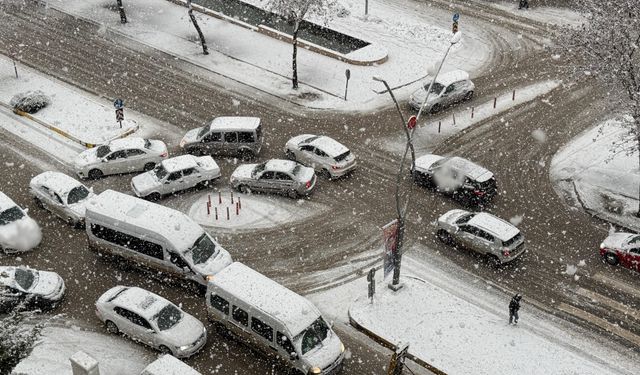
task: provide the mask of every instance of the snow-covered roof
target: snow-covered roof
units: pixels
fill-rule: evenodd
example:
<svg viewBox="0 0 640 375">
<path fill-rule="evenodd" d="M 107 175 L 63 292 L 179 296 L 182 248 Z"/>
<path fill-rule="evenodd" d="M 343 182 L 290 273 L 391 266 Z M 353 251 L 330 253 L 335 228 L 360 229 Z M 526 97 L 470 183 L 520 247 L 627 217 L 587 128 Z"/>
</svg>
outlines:
<svg viewBox="0 0 640 375">
<path fill-rule="evenodd" d="M 466 159 L 459 157 L 450 157 L 446 163 L 463 172 L 467 176 L 475 180 L 479 180 L 482 175 L 484 181 L 494 175 L 490 171 L 483 167 Z"/>
<path fill-rule="evenodd" d="M 320 316 L 319 310 L 308 300 L 258 272 L 239 262 L 234 262 L 214 276 L 212 283 L 221 289 L 283 323 L 289 330 L 293 338 L 304 330 Z"/>
<path fill-rule="evenodd" d="M 210 128 L 212 130 L 241 130 L 252 131 L 256 129 L 260 124 L 260 118 L 254 117 L 228 116 L 215 118 L 211 123 Z"/>
<path fill-rule="evenodd" d="M 34 177 L 31 181 L 31 185 L 37 185 L 44 186 L 53 191 L 57 193 L 62 197 L 66 196 L 72 189 L 83 184 L 79 182 L 79 181 L 65 174 L 58 172 L 52 171 L 48 171 L 40 174 Z"/>
<path fill-rule="evenodd" d="M 415 159 L 415 165 L 416 169 L 426 170 L 430 167 L 436 162 L 443 159 L 444 157 L 439 155 L 431 154 L 426 154 L 419 157 Z"/>
<path fill-rule="evenodd" d="M 329 137 L 325 136 L 319 136 L 309 143 L 309 144 L 314 146 L 318 148 L 326 153 L 331 157 L 335 157 L 340 155 L 350 150 L 345 146 L 333 139 Z"/>
<path fill-rule="evenodd" d="M 108 143 L 109 148 L 113 151 L 136 148 L 140 149 L 144 148 L 145 143 L 145 139 L 138 137 L 127 137 L 125 138 L 115 139 Z"/>
<path fill-rule="evenodd" d="M 155 360 L 144 369 L 141 375 L 200 375 L 202 374 L 173 356 L 166 354 Z"/>
<path fill-rule="evenodd" d="M 483 212 L 482 212 L 475 215 L 468 223 L 469 224 L 481 229 L 493 235 L 502 241 L 506 241 L 512 238 L 520 232 L 517 228 L 508 222 L 493 215 Z"/>
<path fill-rule="evenodd" d="M 455 70 L 439 74 L 435 81 L 445 86 L 449 85 L 456 82 L 469 79 L 469 75 L 467 72 L 460 70 Z"/>
<path fill-rule="evenodd" d="M 163 160 L 161 163 L 167 172 L 171 173 L 177 171 L 179 171 L 190 168 L 194 168 L 198 165 L 194 156 L 190 155 L 183 155 Z"/>
<path fill-rule="evenodd" d="M 127 309 L 149 320 L 170 302 L 164 298 L 144 289 L 137 287 L 128 287 L 125 291 L 121 293 L 114 299 L 111 302 L 116 305 Z"/>
<path fill-rule="evenodd" d="M 265 171 L 291 172 L 297 164 L 296 162 L 290 160 L 278 159 L 271 159 L 266 162 L 265 167 Z"/>
<path fill-rule="evenodd" d="M 86 217 L 90 220 L 92 216 L 102 216 L 111 221 L 115 219 L 163 236 L 172 243 L 181 252 L 188 250 L 204 232 L 201 227 L 182 212 L 126 194 L 111 190 L 107 190 L 92 198 L 86 205 Z"/>
<path fill-rule="evenodd" d="M 0 212 L 2 212 L 11 207 L 16 206 L 15 202 L 5 194 L 4 193 L 0 191 Z"/>
</svg>

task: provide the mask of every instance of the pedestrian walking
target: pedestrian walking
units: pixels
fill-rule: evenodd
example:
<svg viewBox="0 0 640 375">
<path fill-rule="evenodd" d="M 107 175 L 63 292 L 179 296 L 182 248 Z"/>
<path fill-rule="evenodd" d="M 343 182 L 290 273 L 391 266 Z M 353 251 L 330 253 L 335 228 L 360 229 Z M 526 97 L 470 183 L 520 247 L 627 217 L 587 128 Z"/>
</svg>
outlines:
<svg viewBox="0 0 640 375">
<path fill-rule="evenodd" d="M 509 304 L 509 324 L 513 324 L 511 323 L 517 324 L 519 319 L 518 312 L 520 308 L 520 301 L 522 297 L 523 296 L 518 293 L 516 293 L 512 298 Z"/>
<path fill-rule="evenodd" d="M 520 0 L 519 3 L 519 8 L 517 9 L 529 9 L 529 7 L 528 0 Z"/>
</svg>

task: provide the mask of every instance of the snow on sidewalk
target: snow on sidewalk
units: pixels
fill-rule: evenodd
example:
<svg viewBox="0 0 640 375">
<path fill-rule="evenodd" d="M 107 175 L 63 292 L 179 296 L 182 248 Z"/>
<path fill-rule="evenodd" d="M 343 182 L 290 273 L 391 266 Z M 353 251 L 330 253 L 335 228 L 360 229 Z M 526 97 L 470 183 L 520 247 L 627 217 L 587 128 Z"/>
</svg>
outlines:
<svg viewBox="0 0 640 375">
<path fill-rule="evenodd" d="M 372 306 L 366 296 L 367 283 L 364 277 L 331 290 L 307 296 L 331 319 L 348 322 L 346 310 L 359 325 L 392 343 L 408 343 L 410 353 L 450 375 L 550 374 L 600 375 L 605 374 L 636 374 L 640 372 L 640 365 L 614 344 L 602 342 L 590 337 L 580 328 L 533 308 L 524 297 L 518 326 L 509 326 L 507 308 L 510 297 L 496 291 L 476 278 L 471 279 L 466 272 L 448 262 L 444 265 L 435 257 L 424 263 L 406 255 L 403 260 L 403 288 L 395 295 L 382 280 L 381 269 L 377 274 L 376 294 Z"/>
</svg>

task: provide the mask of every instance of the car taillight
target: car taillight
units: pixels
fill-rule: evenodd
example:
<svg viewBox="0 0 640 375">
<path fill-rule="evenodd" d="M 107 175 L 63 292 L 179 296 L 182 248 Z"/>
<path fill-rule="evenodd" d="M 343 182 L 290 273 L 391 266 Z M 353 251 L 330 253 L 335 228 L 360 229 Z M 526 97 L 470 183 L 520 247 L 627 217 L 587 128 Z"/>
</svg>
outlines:
<svg viewBox="0 0 640 375">
<path fill-rule="evenodd" d="M 340 167 L 336 165 L 333 165 L 331 166 L 332 170 L 336 170 L 340 169 Z"/>
<path fill-rule="evenodd" d="M 164 157 L 163 158 L 168 156 L 168 152 L 166 151 L 160 155 L 160 157 Z"/>
<path fill-rule="evenodd" d="M 473 193 L 477 196 L 482 196 L 486 193 L 484 191 L 478 190 L 474 190 L 475 191 Z"/>
<path fill-rule="evenodd" d="M 307 187 L 305 188 L 310 188 L 311 186 L 311 181 L 307 181 L 305 185 Z"/>
<path fill-rule="evenodd" d="M 504 248 L 502 252 L 503 256 L 507 257 L 510 256 L 510 252 L 508 248 Z"/>
</svg>

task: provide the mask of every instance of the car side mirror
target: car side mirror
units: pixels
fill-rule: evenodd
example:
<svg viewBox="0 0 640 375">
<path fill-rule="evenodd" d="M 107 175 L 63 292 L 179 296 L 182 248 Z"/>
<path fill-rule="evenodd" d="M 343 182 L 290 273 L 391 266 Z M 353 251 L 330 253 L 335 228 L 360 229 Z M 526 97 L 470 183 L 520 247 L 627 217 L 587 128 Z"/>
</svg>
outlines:
<svg viewBox="0 0 640 375">
<path fill-rule="evenodd" d="M 458 233 L 460 230 L 460 228 L 458 227 L 456 227 L 454 233 Z"/>
<path fill-rule="evenodd" d="M 29 210 L 29 209 L 25 207 L 23 210 L 25 214 L 27 214 Z"/>
</svg>

